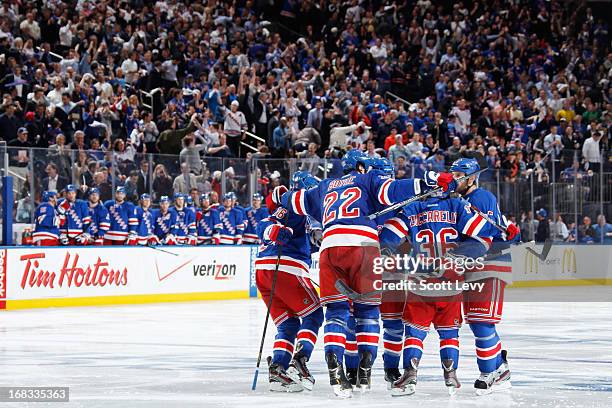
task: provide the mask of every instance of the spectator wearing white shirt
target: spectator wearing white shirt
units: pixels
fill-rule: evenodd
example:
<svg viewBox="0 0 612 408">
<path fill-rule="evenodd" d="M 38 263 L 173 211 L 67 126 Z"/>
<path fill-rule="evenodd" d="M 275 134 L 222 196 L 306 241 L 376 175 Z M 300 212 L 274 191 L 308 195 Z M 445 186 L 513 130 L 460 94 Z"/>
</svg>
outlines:
<svg viewBox="0 0 612 408">
<path fill-rule="evenodd" d="M 586 139 L 583 145 L 582 150 L 582 154 L 585 161 L 587 165 L 587 170 L 591 170 L 594 172 L 599 172 L 600 169 L 601 157 L 599 142 L 600 142 L 602 136 L 601 132 L 593 130 L 590 138 Z"/>
<path fill-rule="evenodd" d="M 471 118 L 471 113 L 468 107 L 467 107 L 465 99 L 462 98 L 458 101 L 456 106 L 450 111 L 449 115 L 455 115 L 455 132 L 462 136 L 468 132 L 470 126 Z"/>
</svg>

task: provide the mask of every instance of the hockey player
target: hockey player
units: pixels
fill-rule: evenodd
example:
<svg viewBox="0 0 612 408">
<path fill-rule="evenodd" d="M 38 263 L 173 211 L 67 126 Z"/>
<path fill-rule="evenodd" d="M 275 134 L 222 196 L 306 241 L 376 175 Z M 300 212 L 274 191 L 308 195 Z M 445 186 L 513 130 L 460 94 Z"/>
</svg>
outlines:
<svg viewBox="0 0 612 408">
<path fill-rule="evenodd" d="M 323 319 L 323 313 L 317 293 L 309 277 L 311 257 L 310 239 L 307 232 L 307 217 L 289 213 L 283 207 L 276 209 L 280 195 L 278 190 L 276 196 L 273 192 L 267 202 L 273 201 L 269 209 L 272 213 L 269 217 L 262 219 L 257 226 L 257 232 L 262 243 L 255 262 L 257 286 L 266 305 L 272 295 L 270 314 L 277 328 L 272 359 L 268 357 L 270 387 L 271 391 L 297 392 L 303 389 L 312 390 L 315 381 L 306 365 L 313 351 Z M 292 177 L 292 189 L 307 189 L 316 186 L 318 181 L 307 173 Z M 271 292 L 277 262 L 279 262 L 274 292 Z M 286 187 L 280 185 L 277 189 L 287 191 Z M 278 254 L 282 246 L 282 255 L 278 261 Z"/>
<path fill-rule="evenodd" d="M 185 206 L 185 195 L 178 193 L 174 197 L 174 206 L 169 210 L 174 214 L 175 220 L 173 231 L 177 243 L 185 245 L 197 245 L 196 228 L 196 219 L 194 210 Z"/>
<path fill-rule="evenodd" d="M 140 206 L 134 208 L 134 215 L 138 222 L 138 225 L 134 231 L 136 237 L 135 242 L 131 245 L 157 245 L 161 243 L 155 234 L 155 226 L 156 212 L 151 209 L 151 196 L 144 192 L 140 197 Z"/>
<path fill-rule="evenodd" d="M 500 255 L 489 261 L 485 262 L 485 267 L 480 270 L 466 271 L 465 278 L 466 282 L 480 282 L 484 284 L 483 288 L 480 292 L 474 291 L 465 291 L 463 297 L 464 301 L 463 308 L 466 320 L 475 336 L 477 361 L 481 374 L 474 384 L 478 395 L 487 394 L 497 389 L 506 389 L 510 387 L 510 373 L 507 361 L 507 352 L 503 350 L 495 326 L 501 319 L 503 304 L 504 289 L 506 284 L 511 282 L 511 259 L 509 253 Z M 460 194 L 471 204 L 488 215 L 499 224 L 507 228 L 508 235 L 504 237 L 500 232 L 489 224 L 484 227 L 490 231 L 489 235 L 493 237 L 493 242 L 486 242 L 489 247 L 489 254 L 499 253 L 508 247 L 510 242 L 520 240 L 519 229 L 513 223 L 508 223 L 501 213 L 495 196 L 488 191 L 478 187 L 478 176 L 476 175 L 459 184 L 456 191 Z M 477 172 L 481 168 L 475 159 L 462 158 L 455 161 L 449 169 L 456 178 Z"/>
<path fill-rule="evenodd" d="M 58 246 L 60 243 L 59 239 L 60 235 L 60 231 L 59 228 L 63 221 L 56 209 L 57 195 L 56 191 L 46 191 L 42 193 L 42 201 L 35 211 L 35 227 L 33 235 L 33 241 L 34 245 L 43 246 Z"/>
<path fill-rule="evenodd" d="M 234 207 L 233 193 L 226 193 L 223 197 L 223 206 L 219 208 L 219 215 L 222 225 L 220 233 L 220 244 L 229 245 L 239 245 L 242 243 L 244 228 L 244 221 L 243 212 L 239 209 Z"/>
<path fill-rule="evenodd" d="M 205 193 L 201 195 L 200 201 L 203 208 L 198 210 L 196 217 L 197 221 L 197 230 L 198 244 L 201 245 L 210 245 L 208 244 L 218 245 L 220 240 L 220 231 L 222 227 L 221 221 L 219 217 L 218 211 L 210 207 L 210 193 Z"/>
<path fill-rule="evenodd" d="M 409 395 L 415 392 L 417 377 L 417 370 L 423 351 L 423 342 L 432 323 L 438 332 L 440 340 L 440 355 L 445 383 L 449 389 L 449 393 L 454 394 L 460 385 L 456 375 L 459 353 L 459 342 L 458 337 L 461 320 L 462 291 L 453 286 L 445 290 L 426 290 L 420 285 L 443 282 L 453 283 L 463 280 L 464 266 L 467 257 L 475 260 L 485 254 L 488 248 L 484 243 L 491 240 L 483 229 L 485 222 L 483 218 L 466 207 L 463 200 L 456 198 L 433 197 L 426 200 L 406 205 L 397 216 L 388 220 L 380 235 L 381 244 L 389 248 L 393 253 L 402 239 L 408 237 L 414 250 L 415 260 L 419 262 L 417 269 L 429 272 L 438 267 L 435 277 L 429 278 L 426 274 L 422 281 L 410 288 L 402 316 L 405 323 L 405 338 L 403 352 L 403 363 L 405 371 L 402 377 L 392 384 L 391 391 L 393 396 Z M 460 247 L 455 247 L 459 241 L 464 241 Z M 415 272 L 413 267 L 408 272 Z"/>
<path fill-rule="evenodd" d="M 268 215 L 268 210 L 266 207 L 262 207 L 263 196 L 256 192 L 252 197 L 252 205 L 244 210 L 246 220 L 245 218 L 246 225 L 243 237 L 243 244 L 259 244 L 259 239 L 257 235 L 257 224 Z"/>
<path fill-rule="evenodd" d="M 89 227 L 90 241 L 95 245 L 104 245 L 104 236 L 110 227 L 110 221 L 109 212 L 103 204 L 99 202 L 100 196 L 99 188 L 93 187 L 88 190 L 88 198 L 89 210 L 91 218 L 91 222 Z"/>
<path fill-rule="evenodd" d="M 65 217 L 65 221 L 60 230 L 60 242 L 64 245 L 88 245 L 90 238 L 88 231 L 91 218 L 87 202 L 83 200 L 77 199 L 77 186 L 70 184 L 65 187 L 65 198 L 58 200 L 58 204 L 57 208 L 59 213 Z"/>
<path fill-rule="evenodd" d="M 292 192 L 283 196 L 283 206 L 293 213 L 311 216 L 322 223 L 323 233 L 320 256 L 321 302 L 326 305 L 326 323 L 324 329 L 325 354 L 330 377 L 330 383 L 336 396 L 343 398 L 352 397 L 352 387 L 346 377 L 342 364 L 345 349 L 347 324 L 349 317 L 349 303 L 347 297 L 336 290 L 335 286 L 336 280 L 342 280 L 357 293 L 366 293 L 374 290 L 374 283 L 377 277 L 373 271 L 374 260 L 380 256 L 377 225 L 366 217 L 380 208 L 408 198 L 439 185 L 445 189 L 454 188 L 455 183 L 450 174 L 427 172 L 425 180 L 393 180 L 379 171 L 367 172 L 369 158 L 361 151 L 351 150 L 341 160 L 346 175 L 338 179 L 328 179 L 321 182 L 317 188 Z M 353 302 L 360 364 L 357 384 L 362 390 L 370 388 L 371 367 L 376 357 L 379 339 L 379 311 L 380 297 L 373 297 Z"/>
<path fill-rule="evenodd" d="M 160 196 L 160 209 L 155 213 L 154 230 L 154 234 L 161 243 L 165 245 L 176 245 L 176 238 L 174 235 L 174 226 L 176 222 L 176 216 L 175 212 L 170 211 L 170 200 L 168 196 Z"/>
<path fill-rule="evenodd" d="M 405 292 L 397 292 L 389 293 L 385 292 L 382 296 L 380 311 L 382 323 L 383 337 L 383 362 L 385 375 L 385 379 L 388 389 L 391 389 L 392 384 L 402 376 L 399 367 L 403 347 L 404 329 L 402 318 L 405 300 Z M 387 158 L 372 158 L 369 163 L 371 169 L 380 171 L 389 177 L 394 178 L 395 173 L 393 165 Z M 390 212 L 381 216 L 376 219 L 377 229 L 381 231 L 386 221 L 394 217 L 397 212 Z M 347 363 L 347 375 L 351 380 L 351 373 Z"/>
<path fill-rule="evenodd" d="M 123 245 L 127 243 L 128 237 L 132 231 L 133 238 L 135 234 L 134 232 L 137 226 L 138 222 L 134 214 L 134 206 L 131 202 L 125 201 L 126 195 L 124 186 L 117 186 L 115 193 L 115 200 L 107 200 L 104 204 L 109 213 L 110 221 L 110 229 L 104 235 L 104 245 Z"/>
</svg>

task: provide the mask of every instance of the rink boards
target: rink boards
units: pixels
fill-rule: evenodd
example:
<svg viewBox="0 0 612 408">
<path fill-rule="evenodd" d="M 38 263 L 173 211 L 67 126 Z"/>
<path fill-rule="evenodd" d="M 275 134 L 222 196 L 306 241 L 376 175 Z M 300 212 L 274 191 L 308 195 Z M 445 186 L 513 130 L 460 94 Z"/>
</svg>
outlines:
<svg viewBox="0 0 612 408">
<path fill-rule="evenodd" d="M 0 248 L 0 309 L 12 309 L 183 301 L 256 297 L 254 261 L 257 253 L 256 246 L 205 246 L 201 247 L 164 247 L 157 249 L 145 247 L 78 247 L 62 248 L 18 247 Z M 593 285 L 612 284 L 612 253 L 607 245 L 584 245 L 580 246 L 554 245 L 545 261 L 540 260 L 522 247 L 512 248 L 513 287 Z M 318 283 L 318 256 L 314 253 L 311 274 L 314 281 Z"/>
<path fill-rule="evenodd" d="M 14 309 L 48 307 L 120 304 L 198 300 L 247 298 L 251 295 L 251 265 L 256 254 L 256 248 L 251 246 L 220 247 L 216 246 L 198 247 L 168 247 L 156 249 L 145 247 L 56 247 L 50 248 L 32 247 L 0 248 L 0 309 Z"/>
</svg>

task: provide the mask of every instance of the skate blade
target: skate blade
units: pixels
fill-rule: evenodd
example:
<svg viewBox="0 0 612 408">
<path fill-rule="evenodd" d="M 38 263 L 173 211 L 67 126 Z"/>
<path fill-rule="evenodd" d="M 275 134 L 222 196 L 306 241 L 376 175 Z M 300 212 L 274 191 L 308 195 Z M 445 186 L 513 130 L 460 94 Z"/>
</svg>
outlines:
<svg viewBox="0 0 612 408">
<path fill-rule="evenodd" d="M 271 383 L 269 389 L 272 393 L 273 392 L 292 393 L 301 392 L 303 391 L 303 387 L 298 383 L 291 384 L 287 385 L 284 385 L 280 383 Z"/>
<path fill-rule="evenodd" d="M 404 388 L 392 388 L 391 391 L 391 396 L 396 397 L 406 396 L 415 394 L 416 389 L 416 385 L 409 385 Z"/>
<path fill-rule="evenodd" d="M 394 383 L 390 381 L 386 381 L 387 386 L 387 390 L 389 391 L 392 390 L 393 384 Z"/>
<path fill-rule="evenodd" d="M 305 378 L 301 377 L 297 369 L 293 367 L 289 367 L 287 371 L 286 371 L 288 376 L 294 381 L 299 384 L 301 384 L 304 389 L 308 391 L 312 391 L 314 387 L 314 379 L 312 380 Z"/>
<path fill-rule="evenodd" d="M 344 399 L 352 398 L 352 389 L 342 389 L 340 385 L 333 385 L 332 388 L 334 395 L 339 398 Z"/>
<path fill-rule="evenodd" d="M 460 387 L 450 386 L 447 387 L 447 388 L 449 395 L 449 396 L 453 396 L 457 394 Z"/>
</svg>

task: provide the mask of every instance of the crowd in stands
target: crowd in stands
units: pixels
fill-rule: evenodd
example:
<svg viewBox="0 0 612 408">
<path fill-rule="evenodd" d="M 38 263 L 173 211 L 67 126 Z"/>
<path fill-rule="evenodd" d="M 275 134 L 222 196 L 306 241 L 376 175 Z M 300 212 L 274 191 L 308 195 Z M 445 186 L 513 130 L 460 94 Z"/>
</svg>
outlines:
<svg viewBox="0 0 612 408">
<path fill-rule="evenodd" d="M 41 191 L 60 190 L 71 182 L 77 185 L 79 198 L 86 198 L 90 188 L 98 187 L 102 201 L 112 198 L 114 186 L 123 186 L 130 201 L 149 191 L 156 205 L 162 196 L 220 191 L 221 178 L 235 183 L 225 191 L 237 190 L 249 168 L 237 159 L 228 167 L 215 166 L 216 159 L 263 158 L 316 160 L 338 158 L 348 149 L 359 149 L 392 159 L 398 179 L 428 168 L 439 171 L 460 156 L 482 155 L 490 170 L 481 175 L 481 181 L 516 182 L 533 174 L 536 183 L 587 178 L 609 170 L 609 133 L 612 103 L 612 55 L 605 9 L 584 1 L 461 1 L 457 2 L 337 0 L 321 1 L 171 1 L 81 0 L 77 1 L 4 1 L 0 7 L 0 139 L 8 142 L 11 168 L 32 183 L 40 183 L 36 197 L 21 197 L 39 204 Z M 274 186 L 288 176 L 280 164 L 257 169 L 259 178 Z M 47 148 L 44 161 L 30 156 L 29 147 Z M 144 160 L 146 152 L 166 155 Z M 33 167 L 37 175 L 28 177 L 26 169 Z"/>
</svg>

